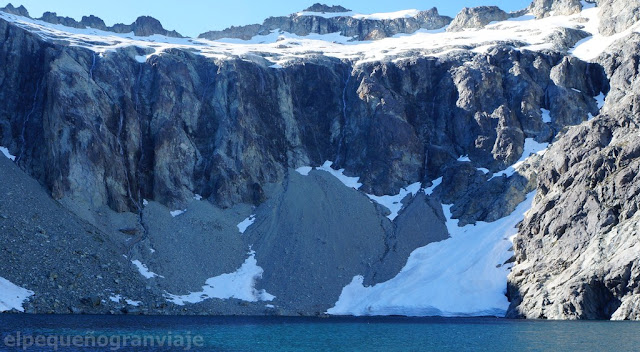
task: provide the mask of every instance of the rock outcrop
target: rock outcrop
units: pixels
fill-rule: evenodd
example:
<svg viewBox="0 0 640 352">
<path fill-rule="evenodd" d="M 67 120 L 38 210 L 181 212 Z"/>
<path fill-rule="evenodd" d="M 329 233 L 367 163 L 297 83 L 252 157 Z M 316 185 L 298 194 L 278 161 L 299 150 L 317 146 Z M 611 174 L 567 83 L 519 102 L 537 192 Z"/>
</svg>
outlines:
<svg viewBox="0 0 640 352">
<path fill-rule="evenodd" d="M 611 89 L 600 117 L 572 128 L 556 142 L 543 159 L 538 177 L 538 196 L 530 213 L 525 220 L 515 241 L 516 263 L 510 278 L 511 315 L 532 318 L 571 319 L 638 319 L 637 304 L 640 291 L 638 285 L 640 281 L 638 229 L 640 184 L 637 171 L 640 166 L 640 144 L 637 137 L 640 132 L 640 77 L 636 68 L 640 57 L 640 35 L 634 34 L 617 44 L 616 48 L 598 59 L 610 78 Z"/>
<path fill-rule="evenodd" d="M 329 6 L 325 4 L 316 3 L 302 11 L 308 12 L 329 13 L 340 13 L 349 12 L 352 10 L 347 9 L 342 6 L 337 5 Z"/>
<path fill-rule="evenodd" d="M 603 35 L 611 35 L 622 32 L 640 20 L 640 4 L 636 1 L 614 0 L 598 0 L 598 5 L 601 9 L 601 19 L 599 30 Z"/>
<path fill-rule="evenodd" d="M 78 28 L 93 28 L 105 31 L 112 30 L 106 26 L 103 20 L 93 15 L 87 16 L 83 16 L 79 22 L 72 18 L 68 17 L 59 16 L 54 12 L 45 12 L 39 20 L 54 24 L 58 24 L 69 27 Z"/>
<path fill-rule="evenodd" d="M 209 31 L 198 36 L 202 38 L 214 40 L 224 38 L 236 38 L 246 40 L 258 35 L 265 35 L 278 30 L 304 36 L 314 33 L 319 34 L 326 34 L 339 32 L 342 36 L 353 38 L 357 40 L 372 40 L 385 38 L 401 33 L 413 33 L 421 28 L 430 30 L 442 28 L 451 22 L 450 17 L 440 15 L 435 7 L 425 11 L 421 11 L 415 16 L 406 18 L 404 17 L 392 19 L 377 19 L 359 18 L 348 16 L 324 17 L 319 11 L 317 16 L 312 11 L 301 14 L 293 14 L 289 16 L 273 17 L 267 18 L 261 25 L 257 24 L 230 28 L 220 31 Z"/>
<path fill-rule="evenodd" d="M 82 24 L 74 19 L 69 17 L 65 17 L 59 16 L 54 12 L 44 12 L 40 20 L 50 23 L 54 24 L 58 24 L 69 27 L 78 28 L 86 28 L 84 24 Z"/>
<path fill-rule="evenodd" d="M 510 15 L 496 6 L 479 6 L 481 7 L 463 8 L 453 20 L 447 29 L 447 31 L 456 32 L 468 28 L 481 28 L 493 21 L 502 21 L 511 17 Z"/>
<path fill-rule="evenodd" d="M 10 3 L 0 10 L 0 11 L 29 18 L 30 18 L 29 12 L 28 11 L 24 6 L 20 5 L 20 6 L 16 8 Z"/>
<path fill-rule="evenodd" d="M 529 11 L 537 18 L 542 18 L 554 15 L 570 15 L 578 13 L 582 10 L 582 4 L 580 0 L 534 0 L 529 7 Z"/>
<path fill-rule="evenodd" d="M 119 33 L 126 33 L 133 32 L 137 36 L 150 36 L 156 34 L 172 37 L 183 37 L 178 32 L 166 30 L 158 20 L 149 16 L 140 16 L 132 24 L 128 25 L 119 23 L 107 29 L 107 30 Z"/>
</svg>

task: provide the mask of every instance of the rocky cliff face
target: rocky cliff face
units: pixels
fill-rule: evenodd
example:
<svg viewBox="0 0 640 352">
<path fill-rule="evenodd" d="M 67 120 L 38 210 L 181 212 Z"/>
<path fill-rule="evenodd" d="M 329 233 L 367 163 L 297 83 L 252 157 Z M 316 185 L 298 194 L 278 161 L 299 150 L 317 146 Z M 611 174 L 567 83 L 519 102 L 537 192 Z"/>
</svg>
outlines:
<svg viewBox="0 0 640 352">
<path fill-rule="evenodd" d="M 281 183 L 288 168 L 321 164 L 328 159 L 355 175 L 362 175 L 363 190 L 377 195 L 392 194 L 412 182 L 430 182 L 450 168 L 484 167 L 494 172 L 506 168 L 521 156 L 525 137 L 547 143 L 563 125 L 579 123 L 598 110 L 593 96 L 606 89 L 606 80 L 599 67 L 555 54 L 526 53 L 499 47 L 485 55 L 455 54 L 435 60 L 427 58 L 393 63 L 374 63 L 357 66 L 329 58 L 319 58 L 278 70 L 243 60 L 212 61 L 183 51 L 169 51 L 142 64 L 133 59 L 134 47 L 99 57 L 87 50 L 50 45 L 4 22 L 2 29 L 10 39 L 6 42 L 3 94 L 8 103 L 2 112 L 4 144 L 18 156 L 18 163 L 51 189 L 55 198 L 69 196 L 93 205 L 107 204 L 116 211 L 135 211 L 144 199 L 152 199 L 173 207 L 180 207 L 196 193 L 223 207 L 243 202 L 258 204 L 265 200 L 262 190 L 267 183 Z M 540 108 L 550 109 L 553 121 L 544 124 Z M 459 156 L 468 154 L 473 163 L 466 165 L 454 163 Z M 459 201 L 459 193 L 452 193 L 446 200 Z M 470 216 L 469 221 L 485 220 L 485 216 Z M 472 172 L 471 179 L 486 176 Z M 41 147 L 44 138 L 48 151 Z"/>
<path fill-rule="evenodd" d="M 322 11 L 316 11 L 312 7 L 310 11 L 283 17 L 271 17 L 266 19 L 262 25 L 252 25 L 237 27 L 233 27 L 220 31 L 211 31 L 201 34 L 200 38 L 215 40 L 223 38 L 236 38 L 247 40 L 255 36 L 268 34 L 275 30 L 287 32 L 302 36 L 308 35 L 312 33 L 319 34 L 339 33 L 343 36 L 360 40 L 373 40 L 385 38 L 401 33 L 413 33 L 420 29 L 426 29 L 430 30 L 442 28 L 451 22 L 451 17 L 441 16 L 435 8 L 419 12 L 411 17 L 404 17 L 388 19 L 364 18 L 353 17 L 347 13 L 341 16 L 337 13 L 328 17 L 322 14 L 324 8 L 318 8 Z M 329 11 L 330 15 L 337 11 Z"/>
<path fill-rule="evenodd" d="M 619 42 L 613 51 L 597 59 L 611 78 L 611 88 L 603 112 L 599 118 L 570 129 L 545 155 L 538 178 L 539 193 L 533 208 L 520 229 L 520 234 L 515 243 L 517 264 L 510 277 L 510 293 L 512 300 L 512 314 L 535 318 L 568 319 L 637 319 L 639 269 L 638 264 L 638 196 L 640 192 L 637 170 L 640 165 L 640 146 L 638 142 L 640 106 L 638 96 L 640 80 L 636 67 L 640 50 L 640 36 L 635 34 L 623 42 Z"/>
</svg>

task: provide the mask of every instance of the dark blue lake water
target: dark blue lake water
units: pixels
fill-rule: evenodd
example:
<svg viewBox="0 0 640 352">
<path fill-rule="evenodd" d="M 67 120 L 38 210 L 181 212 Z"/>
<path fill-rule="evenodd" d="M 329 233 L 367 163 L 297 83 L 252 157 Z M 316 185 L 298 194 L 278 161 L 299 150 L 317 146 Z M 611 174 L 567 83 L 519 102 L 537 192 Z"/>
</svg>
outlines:
<svg viewBox="0 0 640 352">
<path fill-rule="evenodd" d="M 178 351 L 183 350 L 206 351 L 587 351 L 640 351 L 640 323 L 632 322 L 584 321 L 530 321 L 489 318 L 411 318 L 391 317 L 369 318 L 302 318 L 280 317 L 164 317 L 142 316 L 60 316 L 0 314 L 0 351 L 53 351 Z"/>
</svg>

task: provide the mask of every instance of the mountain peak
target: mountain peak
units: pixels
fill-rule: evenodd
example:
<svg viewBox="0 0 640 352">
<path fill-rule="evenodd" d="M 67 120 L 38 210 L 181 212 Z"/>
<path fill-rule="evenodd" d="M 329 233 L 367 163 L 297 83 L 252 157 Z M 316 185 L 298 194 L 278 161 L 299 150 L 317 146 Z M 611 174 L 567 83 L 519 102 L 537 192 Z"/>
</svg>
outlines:
<svg viewBox="0 0 640 352">
<path fill-rule="evenodd" d="M 0 8 L 0 12 L 1 11 L 12 14 L 30 18 L 30 16 L 28 10 L 22 5 L 16 8 L 10 3 L 8 3 L 5 8 Z"/>
<path fill-rule="evenodd" d="M 335 13 L 350 12 L 351 10 L 339 5 L 335 5 L 331 6 L 324 4 L 316 3 L 304 10 L 302 11 L 306 12 L 310 12 L 331 13 Z"/>
</svg>

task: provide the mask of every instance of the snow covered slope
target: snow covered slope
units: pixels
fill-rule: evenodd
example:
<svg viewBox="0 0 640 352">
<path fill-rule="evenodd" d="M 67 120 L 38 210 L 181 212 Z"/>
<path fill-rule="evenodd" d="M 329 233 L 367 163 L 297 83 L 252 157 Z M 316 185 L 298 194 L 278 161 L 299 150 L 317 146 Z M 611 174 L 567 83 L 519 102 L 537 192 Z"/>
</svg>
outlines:
<svg viewBox="0 0 640 352">
<path fill-rule="evenodd" d="M 530 208 L 534 196 L 533 192 L 512 214 L 493 223 L 480 222 L 477 224 L 458 227 L 457 221 L 453 220 L 448 207 L 444 207 L 447 218 L 447 227 L 451 235 L 450 239 L 428 245 L 414 251 L 402 271 L 394 278 L 378 285 L 367 287 L 363 286 L 363 276 L 355 276 L 350 285 L 344 288 L 339 300 L 334 307 L 328 310 L 329 315 L 357 315 L 458 316 L 504 316 L 509 305 L 506 295 L 506 278 L 511 266 L 505 264 L 512 254 L 508 251 L 512 244 L 509 238 L 517 233 L 516 224 L 522 220 L 526 211 Z"/>
<path fill-rule="evenodd" d="M 402 34 L 376 41 L 355 41 L 338 33 L 320 35 L 316 34 L 301 36 L 277 30 L 265 35 L 255 36 L 249 40 L 225 39 L 214 41 L 197 38 L 178 38 L 156 35 L 145 37 L 137 37 L 133 33 L 121 34 L 89 28 L 85 29 L 66 27 L 11 14 L 0 12 L 0 18 L 36 33 L 46 40 L 68 41 L 69 45 L 85 47 L 101 55 L 119 48 L 136 46 L 147 54 L 135 56 L 136 60 L 143 62 L 152 56 L 173 48 L 187 50 L 212 58 L 221 59 L 235 57 L 243 57 L 252 61 L 261 56 L 272 63 L 276 69 L 294 60 L 317 55 L 322 55 L 359 62 L 382 61 L 429 55 L 438 56 L 458 50 L 471 50 L 482 53 L 495 45 L 506 43 L 522 50 L 535 50 L 554 49 L 553 37 L 558 35 L 558 30 L 564 28 L 586 31 L 590 36 L 578 42 L 571 52 L 582 59 L 592 59 L 618 38 L 640 29 L 637 24 L 622 33 L 608 37 L 598 34 L 599 8 L 586 6 L 583 12 L 569 16 L 553 16 L 537 20 L 530 14 L 500 22 L 493 22 L 481 29 L 469 29 L 459 32 L 446 32 L 445 28 L 437 30 L 420 30 L 410 35 Z M 383 18 L 413 15 L 415 11 L 406 11 L 390 14 L 354 15 L 364 18 Z"/>
</svg>

